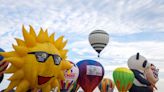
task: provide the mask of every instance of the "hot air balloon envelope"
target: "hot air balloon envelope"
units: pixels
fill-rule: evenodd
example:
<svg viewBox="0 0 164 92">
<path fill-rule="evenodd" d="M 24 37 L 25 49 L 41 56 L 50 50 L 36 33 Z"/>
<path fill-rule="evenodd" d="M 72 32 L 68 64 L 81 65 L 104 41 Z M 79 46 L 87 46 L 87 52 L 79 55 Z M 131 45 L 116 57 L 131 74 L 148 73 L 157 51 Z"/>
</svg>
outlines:
<svg viewBox="0 0 164 92">
<path fill-rule="evenodd" d="M 89 41 L 91 45 L 98 54 L 98 58 L 100 53 L 108 43 L 109 41 L 109 34 L 106 32 L 102 30 L 96 30 L 92 32 L 89 34 Z"/>
<path fill-rule="evenodd" d="M 133 83 L 134 79 L 134 75 L 132 71 L 127 68 L 123 67 L 118 67 L 120 68 L 116 68 L 113 73 L 113 78 L 117 88 L 119 92 L 127 92 L 131 87 Z"/>
<path fill-rule="evenodd" d="M 99 87 L 100 92 L 113 92 L 115 85 L 113 81 L 111 79 L 107 78 L 103 78 L 103 79 L 99 85 L 98 87 Z"/>
<path fill-rule="evenodd" d="M 98 62 L 93 60 L 81 60 L 83 61 L 79 61 L 77 64 L 77 65 L 79 68 L 79 74 L 78 83 L 82 88 L 85 92 L 92 92 L 101 81 L 104 75 L 104 69 L 102 65 Z"/>
<path fill-rule="evenodd" d="M 65 80 L 60 81 L 61 86 L 60 90 L 62 91 L 60 92 L 68 92 L 69 89 L 70 91 L 70 89 L 73 84 L 77 79 L 79 75 L 79 70 L 77 66 L 77 65 L 72 62 L 70 62 L 74 65 L 73 66 L 71 69 L 67 70 L 64 71 L 64 74 Z"/>
</svg>

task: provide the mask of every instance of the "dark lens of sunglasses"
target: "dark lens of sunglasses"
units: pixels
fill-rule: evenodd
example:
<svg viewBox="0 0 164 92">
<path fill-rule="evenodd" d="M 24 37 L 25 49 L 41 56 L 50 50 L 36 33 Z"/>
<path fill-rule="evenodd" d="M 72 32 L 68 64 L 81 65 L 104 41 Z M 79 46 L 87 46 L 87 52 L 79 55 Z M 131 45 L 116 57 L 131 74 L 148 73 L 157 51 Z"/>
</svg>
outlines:
<svg viewBox="0 0 164 92">
<path fill-rule="evenodd" d="M 59 65 L 61 61 L 61 58 L 59 56 L 55 55 L 54 56 L 54 63 L 57 65 Z"/>
<path fill-rule="evenodd" d="M 47 60 L 48 54 L 47 53 L 41 52 L 37 52 L 36 54 L 35 52 L 36 57 L 39 62 L 45 62 L 46 58 Z"/>
</svg>

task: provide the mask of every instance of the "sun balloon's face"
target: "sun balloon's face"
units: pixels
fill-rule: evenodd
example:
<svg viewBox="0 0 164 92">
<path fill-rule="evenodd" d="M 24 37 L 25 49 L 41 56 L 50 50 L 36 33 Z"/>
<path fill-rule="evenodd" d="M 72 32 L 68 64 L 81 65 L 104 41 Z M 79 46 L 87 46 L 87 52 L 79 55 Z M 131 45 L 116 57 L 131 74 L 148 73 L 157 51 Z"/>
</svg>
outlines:
<svg viewBox="0 0 164 92">
<path fill-rule="evenodd" d="M 58 76 L 60 72 L 57 71 L 60 71 L 62 59 L 59 52 L 58 51 L 52 44 L 44 43 L 42 44 L 37 44 L 36 47 L 32 48 L 30 48 L 28 53 L 26 57 L 24 57 L 24 60 L 29 62 L 25 62 L 24 67 L 24 72 L 26 72 L 29 74 L 25 74 L 25 77 L 31 82 L 33 86 L 37 85 L 38 87 L 42 86 L 47 85 L 47 83 L 51 82 L 51 80 L 52 80 L 58 77 Z M 46 48 L 39 48 L 41 47 L 48 47 Z"/>
<path fill-rule="evenodd" d="M 7 71 L 5 72 L 8 73 L 13 73 L 13 74 L 9 79 L 11 82 L 7 89 L 7 91 L 12 89 L 15 87 L 18 92 L 24 92 L 28 90 L 29 89 L 37 90 L 41 88 L 43 92 L 48 92 L 52 89 L 51 88 L 55 87 L 59 85 L 57 80 L 59 79 L 63 80 L 64 78 L 63 70 L 65 69 L 69 69 L 72 67 L 70 63 L 69 62 L 65 60 L 66 56 L 67 50 L 64 49 L 66 42 L 67 41 L 63 42 L 63 36 L 59 37 L 55 42 L 54 39 L 54 34 L 50 35 L 49 37 L 47 31 L 44 32 L 41 28 L 39 35 L 37 37 L 33 29 L 30 25 L 30 32 L 28 33 L 23 26 L 23 33 L 24 39 L 25 41 L 18 39 L 16 39 L 18 45 L 13 45 L 14 51 L 9 52 L 1 53 L 5 58 L 3 59 L 11 63 L 11 65 Z"/>
</svg>

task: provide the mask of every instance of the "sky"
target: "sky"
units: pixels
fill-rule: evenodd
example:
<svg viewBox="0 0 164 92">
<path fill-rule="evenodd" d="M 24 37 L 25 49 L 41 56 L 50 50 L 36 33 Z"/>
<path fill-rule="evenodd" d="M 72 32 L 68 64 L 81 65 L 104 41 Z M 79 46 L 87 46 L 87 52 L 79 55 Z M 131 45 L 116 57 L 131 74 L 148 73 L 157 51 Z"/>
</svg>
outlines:
<svg viewBox="0 0 164 92">
<path fill-rule="evenodd" d="M 14 38 L 23 38 L 21 28 L 23 24 L 29 30 L 29 24 L 33 26 L 37 33 L 41 27 L 44 29 L 48 29 L 49 34 L 56 32 L 56 38 L 62 35 L 68 40 L 67 49 L 69 50 L 68 55 L 68 59 L 76 63 L 81 60 L 86 59 L 91 59 L 95 60 L 99 62 L 104 66 L 105 70 L 105 77 L 108 77 L 112 79 L 112 73 L 115 68 L 120 67 L 127 67 L 127 61 L 129 57 L 139 52 L 148 59 L 148 62 L 152 63 L 157 66 L 160 70 L 159 75 L 159 80 L 157 84 L 158 89 L 157 92 L 162 92 L 164 89 L 161 84 L 164 83 L 164 0 L 15 0 L 0 0 L 0 47 L 6 51 L 12 51 L 12 44 L 15 44 L 16 42 Z M 109 35 L 110 39 L 108 44 L 101 53 L 101 57 L 97 59 L 97 54 L 94 50 L 90 45 L 88 40 L 88 36 L 91 31 L 99 29 L 106 31 Z M 9 82 L 7 80 L 10 75 L 5 75 L 4 81 L 0 84 L 0 88 L 5 89 Z M 96 92 L 100 92 L 97 89 Z"/>
</svg>

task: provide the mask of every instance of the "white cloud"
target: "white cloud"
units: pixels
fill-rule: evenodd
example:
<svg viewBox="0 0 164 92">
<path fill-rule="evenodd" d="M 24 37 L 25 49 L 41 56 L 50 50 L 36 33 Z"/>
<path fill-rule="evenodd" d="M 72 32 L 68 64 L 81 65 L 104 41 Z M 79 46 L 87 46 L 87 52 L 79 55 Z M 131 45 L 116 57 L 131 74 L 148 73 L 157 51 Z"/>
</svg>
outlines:
<svg viewBox="0 0 164 92">
<path fill-rule="evenodd" d="M 149 8 L 153 5 L 151 4 L 154 4 L 153 0 L 136 0 L 138 1 L 134 0 L 132 0 L 128 2 L 127 3 L 128 6 L 127 7 L 128 11 L 135 11 L 139 9 L 139 11 L 141 7 L 144 8 Z"/>
<path fill-rule="evenodd" d="M 143 1 L 144 0 L 123 1 L 119 0 L 120 1 L 115 1 L 111 0 L 110 2 L 106 1 L 96 2 L 88 2 L 88 0 L 86 5 L 85 6 L 84 3 L 86 1 L 77 2 L 73 0 L 71 1 L 73 2 L 59 1 L 53 1 L 49 0 L 43 1 L 45 0 L 39 1 L 33 1 L 29 0 L 25 1 L 18 1 L 19 3 L 15 2 L 11 0 L 12 1 L 1 1 L 0 9 L 1 7 L 3 11 L 1 11 L 1 16 L 0 18 L 4 21 L 0 24 L 6 24 L 6 23 L 10 25 L 10 27 L 15 27 L 17 24 L 16 28 L 23 24 L 27 25 L 31 24 L 38 28 L 38 27 L 42 26 L 42 27 L 50 29 L 50 31 L 54 31 L 54 30 L 62 32 L 72 33 L 76 33 L 79 34 L 79 32 L 85 34 L 85 35 L 93 30 L 98 29 L 103 29 L 111 33 L 112 34 L 122 34 L 120 35 L 126 34 L 130 34 L 134 33 L 141 32 L 143 28 L 154 28 L 158 29 L 155 31 L 163 31 L 162 21 L 163 17 L 154 18 L 152 21 L 149 21 L 145 20 L 146 16 L 149 16 L 149 13 L 145 15 L 141 14 L 145 11 L 141 11 L 144 9 L 149 10 L 151 10 L 151 14 L 157 14 L 155 13 L 163 14 L 163 12 L 158 12 L 161 8 L 163 6 L 151 0 L 147 0 Z M 5 30 L 4 28 L 9 28 L 3 25 L 2 29 L 3 28 L 4 32 L 11 31 L 13 31 L 11 29 Z M 140 11 L 141 13 L 140 17 L 137 16 Z M 97 7 L 95 6 L 97 3 Z M 159 6 L 157 7 L 154 6 Z"/>
<path fill-rule="evenodd" d="M 107 59 L 113 59 L 117 61 L 120 60 L 123 62 L 127 61 L 128 58 L 133 55 L 137 53 L 137 52 L 141 52 L 139 53 L 144 56 L 151 62 L 162 62 L 164 59 L 164 52 L 160 51 L 163 50 L 164 50 L 164 44 L 163 42 L 153 41 L 148 41 L 132 42 L 123 42 L 111 41 L 105 48 L 102 52 L 101 54 L 102 58 Z M 68 48 L 73 50 L 71 51 L 79 55 L 83 55 L 85 58 L 85 56 L 88 52 L 90 55 L 90 56 L 94 56 L 96 55 L 94 49 L 90 46 L 88 41 L 86 40 L 82 41 L 78 41 L 71 44 L 70 44 Z"/>
</svg>

